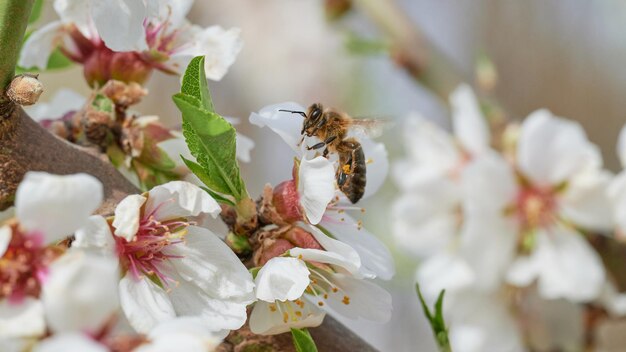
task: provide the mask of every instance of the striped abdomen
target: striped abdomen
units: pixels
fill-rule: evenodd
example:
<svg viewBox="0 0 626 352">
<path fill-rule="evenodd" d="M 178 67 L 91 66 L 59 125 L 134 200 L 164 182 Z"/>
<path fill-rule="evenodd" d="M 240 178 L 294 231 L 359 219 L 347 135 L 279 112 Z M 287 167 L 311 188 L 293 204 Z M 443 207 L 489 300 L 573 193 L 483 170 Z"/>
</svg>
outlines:
<svg viewBox="0 0 626 352">
<path fill-rule="evenodd" d="M 340 189 L 352 203 L 356 203 L 361 199 L 364 193 L 366 184 L 366 159 L 361 144 L 353 138 L 349 138 L 340 142 L 337 148 L 339 156 L 340 166 L 337 171 L 337 183 Z"/>
</svg>

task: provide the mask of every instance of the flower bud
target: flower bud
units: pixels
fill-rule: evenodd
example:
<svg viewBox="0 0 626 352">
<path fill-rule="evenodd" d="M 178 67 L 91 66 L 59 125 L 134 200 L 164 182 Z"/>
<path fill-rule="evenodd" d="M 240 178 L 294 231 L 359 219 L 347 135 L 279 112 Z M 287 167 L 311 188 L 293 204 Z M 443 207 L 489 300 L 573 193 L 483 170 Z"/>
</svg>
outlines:
<svg viewBox="0 0 626 352">
<path fill-rule="evenodd" d="M 273 205 L 277 212 L 284 221 L 288 223 L 292 223 L 298 221 L 302 221 L 304 218 L 300 204 L 300 196 L 298 192 L 296 183 L 293 179 L 288 181 L 285 181 L 276 186 L 273 191 Z"/>
<path fill-rule="evenodd" d="M 44 89 L 42 83 L 37 79 L 38 75 L 34 74 L 23 74 L 15 77 L 11 82 L 7 91 L 7 95 L 11 101 L 19 105 L 26 106 L 35 104 L 38 100 Z"/>
<path fill-rule="evenodd" d="M 260 266 L 265 264 L 266 262 L 275 257 L 279 256 L 283 254 L 290 249 L 296 247 L 288 241 L 284 239 L 277 239 L 275 240 L 271 239 L 267 239 L 263 245 L 262 249 L 256 253 L 258 253 L 255 257 L 255 263 Z"/>
<path fill-rule="evenodd" d="M 284 235 L 285 239 L 286 239 L 295 246 L 301 248 L 324 249 L 317 241 L 314 236 L 305 230 L 299 227 L 293 227 Z"/>
</svg>

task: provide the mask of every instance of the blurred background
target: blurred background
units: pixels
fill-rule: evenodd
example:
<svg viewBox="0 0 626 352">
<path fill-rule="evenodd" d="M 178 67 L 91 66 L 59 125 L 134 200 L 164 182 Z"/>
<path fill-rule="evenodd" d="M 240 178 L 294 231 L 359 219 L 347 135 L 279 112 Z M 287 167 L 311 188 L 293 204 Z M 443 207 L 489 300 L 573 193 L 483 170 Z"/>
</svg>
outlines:
<svg viewBox="0 0 626 352">
<path fill-rule="evenodd" d="M 329 20 L 325 13 L 323 0 L 214 0 L 196 2 L 190 14 L 190 21 L 205 26 L 214 24 L 241 28 L 245 47 L 223 81 L 210 83 L 216 108 L 222 115 L 241 118 L 239 131 L 256 141 L 251 163 L 243 165 L 244 176 L 252 194 L 258 195 L 266 182 L 274 184 L 289 178 L 291 171 L 291 153 L 273 133 L 251 126 L 247 120 L 250 113 L 270 104 L 292 100 L 303 105 L 318 102 L 344 110 L 355 116 L 393 118 L 397 124 L 380 139 L 386 142 L 391 160 L 405 153 L 396 136 L 402 121 L 410 112 L 416 112 L 444 126 L 449 126 L 447 102 L 422 86 L 376 47 L 386 39 L 381 31 L 359 7 L 336 22 Z M 626 121 L 623 102 L 626 89 L 626 70 L 621 69 L 626 60 L 626 2 L 614 0 L 537 0 L 515 1 L 487 0 L 396 0 L 396 4 L 422 32 L 426 40 L 443 53 L 456 72 L 472 84 L 478 57 L 488 57 L 496 67 L 498 79 L 494 94 L 513 118 L 521 118 L 537 108 L 546 107 L 555 113 L 582 122 L 592 141 L 602 148 L 606 164 L 615 171 L 618 167 L 615 145 L 619 130 Z M 414 274 L 417 262 L 399 250 L 391 237 L 389 219 L 390 203 L 397 191 L 390 180 L 374 198 L 363 204 L 368 210 L 364 225 L 390 246 L 396 258 L 397 276 L 390 282 L 381 282 L 394 296 L 394 311 L 392 321 L 386 325 L 348 320 L 343 322 L 381 351 L 435 351 L 435 345 L 414 292 Z M 179 89 L 178 78 L 155 72 L 148 85 L 151 94 L 137 108 L 144 115 L 158 114 L 167 124 L 174 126 L 180 123 L 180 115 L 169 97 Z M 76 66 L 70 69 L 74 78 L 68 82 L 67 72 L 42 74 L 41 78 L 46 88 L 42 101 L 48 100 L 59 87 L 68 87 L 87 95 L 89 90 L 82 77 L 81 68 Z M 47 16 L 51 19 L 56 17 L 48 3 Z"/>
</svg>

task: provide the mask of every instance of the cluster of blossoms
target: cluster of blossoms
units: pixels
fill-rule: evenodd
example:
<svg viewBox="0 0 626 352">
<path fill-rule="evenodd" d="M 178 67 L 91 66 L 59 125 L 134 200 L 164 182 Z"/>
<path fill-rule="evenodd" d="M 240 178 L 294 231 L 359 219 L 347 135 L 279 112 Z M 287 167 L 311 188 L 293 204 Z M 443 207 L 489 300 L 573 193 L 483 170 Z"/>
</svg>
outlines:
<svg viewBox="0 0 626 352">
<path fill-rule="evenodd" d="M 54 7 L 61 20 L 52 22 L 33 32 L 24 43 L 19 63 L 24 68 L 46 69 L 51 54 L 56 51 L 83 66 L 85 79 L 95 89 L 88 99 L 68 90 L 60 90 L 48 104 L 39 104 L 29 111 L 30 115 L 53 133 L 75 144 L 92 148 L 107 155 L 117 169 L 143 191 L 168 181 L 180 179 L 188 174 L 178 155 L 189 155 L 180 132 L 165 127 L 156 116 L 145 116 L 128 108 L 138 103 L 149 92 L 142 86 L 154 69 L 173 74 L 180 74 L 194 56 L 205 56 L 205 75 L 212 80 L 219 80 L 226 74 L 242 47 L 238 29 L 225 30 L 218 26 L 203 28 L 189 23 L 185 17 L 193 4 L 193 0 L 172 1 L 168 0 L 128 1 L 91 1 L 55 0 Z M 238 155 L 240 160 L 249 161 L 249 153 L 254 144 L 248 137 L 238 135 Z"/>
<path fill-rule="evenodd" d="M 19 65 L 25 68 L 46 68 L 51 54 L 57 49 L 74 62 L 82 64 L 87 82 L 93 86 L 101 86 L 112 79 L 121 81 L 142 83 L 146 81 L 154 69 L 169 73 L 182 73 L 192 57 L 204 55 L 206 75 L 209 79 L 220 80 L 234 62 L 242 46 L 238 29 L 225 30 L 218 26 L 203 28 L 189 23 L 185 18 L 195 0 L 150 0 L 108 1 L 54 0 L 54 8 L 61 19 L 50 23 L 30 35 L 22 50 Z"/>
<path fill-rule="evenodd" d="M 118 204 L 113 216 L 90 215 L 101 205 L 103 189 L 98 180 L 86 174 L 59 176 L 34 172 L 28 173 L 17 191 L 15 208 L 7 212 L 0 233 L 1 246 L 0 269 L 1 284 L 0 343 L 17 351 L 33 348 L 37 351 L 74 350 L 99 351 L 148 351 L 167 350 L 173 346 L 191 351 L 210 351 L 232 330 L 240 328 L 247 320 L 246 306 L 253 305 L 249 323 L 251 331 L 258 334 L 278 334 L 293 328 L 315 327 L 321 324 L 327 310 L 349 317 L 384 322 L 391 316 L 391 296 L 370 280 L 376 278 L 389 279 L 395 274 L 390 252 L 345 211 L 353 208 L 335 186 L 336 162 L 320 156 L 305 155 L 303 147 L 294 147 L 299 134 L 301 119 L 279 110 L 286 108 L 301 108 L 290 104 L 270 106 L 250 118 L 255 124 L 269 126 L 298 151 L 293 178 L 273 188 L 268 185 L 259 203 L 259 228 L 250 239 L 253 249 L 250 271 L 227 245 L 205 226 L 223 210 L 216 200 L 198 186 L 185 181 L 173 181 L 157 186 L 142 194 L 129 195 Z M 368 140 L 362 140 L 372 164 L 379 168 L 372 173 L 366 195 L 373 194 L 385 178 L 387 162 L 384 146 Z"/>
<path fill-rule="evenodd" d="M 583 335 L 585 321 L 582 307 L 600 310 L 604 316 L 624 313 L 622 299 L 616 292 L 600 257 L 588 240 L 593 236 L 611 234 L 623 223 L 624 187 L 623 175 L 615 178 L 603 167 L 599 149 L 589 141 L 580 125 L 542 110 L 534 111 L 522 123 L 511 123 L 499 133 L 490 128 L 471 89 L 463 84 L 450 97 L 453 113 L 453 135 L 420 117 L 410 117 L 406 126 L 406 144 L 409 155 L 394 166 L 394 175 L 403 194 L 394 204 L 394 233 L 399 243 L 423 260 L 417 271 L 417 279 L 428 297 L 434 298 L 441 289 L 446 289 L 451 339 L 454 350 L 463 351 L 505 350 L 520 351 L 530 346 L 543 350 L 580 348 L 587 337 Z"/>
<path fill-rule="evenodd" d="M 0 344 L 11 351 L 35 350 L 40 351 L 74 350 L 89 351 L 146 351 L 169 350 L 173 345 L 192 351 L 207 351 L 218 345 L 228 330 L 241 326 L 246 318 L 246 305 L 253 300 L 254 285 L 250 274 L 232 251 L 210 231 L 194 225 L 206 215 L 216 216 L 220 210 L 216 202 L 197 186 L 181 181 L 176 181 L 156 187 L 143 195 L 132 195 L 121 201 L 111 219 L 91 214 L 99 207 L 103 197 L 102 185 L 94 177 L 84 174 L 61 176 L 32 172 L 26 175 L 16 194 L 15 208 L 7 212 L 1 230 L 0 275 L 1 279 Z M 117 331 L 125 322 L 133 327 L 137 334 Z"/>
</svg>

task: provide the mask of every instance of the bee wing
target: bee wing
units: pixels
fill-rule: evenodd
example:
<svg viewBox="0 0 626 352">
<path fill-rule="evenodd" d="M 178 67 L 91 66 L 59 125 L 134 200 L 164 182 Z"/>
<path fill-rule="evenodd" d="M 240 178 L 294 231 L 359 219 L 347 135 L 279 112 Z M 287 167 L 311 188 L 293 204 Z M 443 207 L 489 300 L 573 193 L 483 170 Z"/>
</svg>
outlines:
<svg viewBox="0 0 626 352">
<path fill-rule="evenodd" d="M 372 138 L 376 138 L 382 135 L 385 130 L 390 128 L 393 126 L 393 122 L 391 119 L 381 118 L 375 118 L 359 119 L 355 118 L 351 120 L 349 128 L 352 133 L 358 137 L 361 136 Z"/>
</svg>

